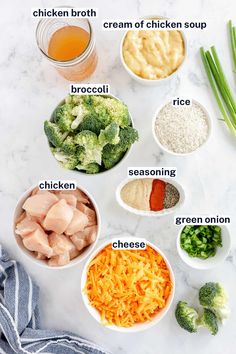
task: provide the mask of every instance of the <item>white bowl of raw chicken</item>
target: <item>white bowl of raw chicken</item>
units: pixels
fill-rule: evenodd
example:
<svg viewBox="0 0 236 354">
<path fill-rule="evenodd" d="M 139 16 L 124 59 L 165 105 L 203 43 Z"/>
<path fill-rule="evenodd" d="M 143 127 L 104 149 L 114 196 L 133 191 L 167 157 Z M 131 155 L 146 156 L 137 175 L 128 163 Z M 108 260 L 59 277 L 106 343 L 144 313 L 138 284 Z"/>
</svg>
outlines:
<svg viewBox="0 0 236 354">
<path fill-rule="evenodd" d="M 13 230 L 17 244 L 23 253 L 25 255 L 38 265 L 51 269 L 64 269 L 75 265 L 81 262 L 86 258 L 87 258 L 94 248 L 97 242 L 100 232 L 101 225 L 100 214 L 96 203 L 92 196 L 83 188 L 77 185 L 77 190 L 81 191 L 82 201 L 78 195 L 77 196 L 75 191 L 71 190 L 63 191 L 65 190 L 57 191 L 53 190 L 54 194 L 58 199 L 61 204 L 65 205 L 64 200 L 63 203 L 61 194 L 74 195 L 76 198 L 76 207 L 73 208 L 72 203 L 70 205 L 73 210 L 78 208 L 77 206 L 82 204 L 86 207 L 88 207 L 95 212 L 96 227 L 88 224 L 87 227 L 93 230 L 93 236 L 91 236 L 92 242 L 79 251 L 81 243 L 80 239 L 76 242 L 82 231 L 74 234 L 70 231 L 70 235 L 62 235 L 67 237 L 71 241 L 75 241 L 76 245 L 74 244 L 69 252 L 70 256 L 69 263 L 58 265 L 58 259 L 62 257 L 62 249 L 59 247 L 63 246 L 63 243 L 59 245 L 55 242 L 61 238 L 57 239 L 57 233 L 52 230 L 46 230 L 41 224 L 40 225 L 47 234 L 48 235 L 53 233 L 53 236 L 48 236 L 48 241 L 50 237 L 50 241 L 55 243 L 49 247 L 44 248 L 45 252 L 48 256 L 48 258 L 43 256 L 39 251 L 31 251 L 25 247 L 24 243 L 29 242 L 30 238 L 26 237 L 33 235 L 27 231 L 32 227 L 32 224 L 27 224 L 28 230 L 26 230 L 24 225 L 20 230 L 21 233 L 27 233 L 22 237 L 16 229 L 16 225 L 24 219 L 28 215 L 32 222 L 40 223 L 39 217 L 34 218 L 27 213 L 22 207 L 26 201 L 36 190 L 37 186 L 32 186 L 19 198 L 14 212 L 13 221 Z M 52 227 L 58 228 L 61 220 Z M 51 249 L 53 246 L 53 253 L 51 256 Z M 51 263 L 48 260 L 54 259 Z M 37 243 L 37 238 L 33 240 Z M 82 203 L 84 197 L 85 197 L 84 202 L 86 203 Z M 45 217 L 41 218 L 45 221 Z M 63 259 L 61 263 L 65 263 Z M 68 241 L 65 245 L 68 246 Z M 46 191 L 40 191 L 40 193 L 44 192 Z M 54 253 L 58 250 L 57 254 Z M 46 192 L 52 192 L 51 190 Z M 61 240 L 64 240 L 64 236 Z M 52 258 L 57 256 L 57 258 Z"/>
</svg>

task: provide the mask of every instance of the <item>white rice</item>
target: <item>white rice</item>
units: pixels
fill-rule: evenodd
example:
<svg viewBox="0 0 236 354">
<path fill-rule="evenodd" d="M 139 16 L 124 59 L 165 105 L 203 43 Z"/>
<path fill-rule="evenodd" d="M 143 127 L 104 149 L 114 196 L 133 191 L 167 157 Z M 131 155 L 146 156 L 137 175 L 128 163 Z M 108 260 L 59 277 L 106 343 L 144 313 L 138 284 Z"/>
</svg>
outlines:
<svg viewBox="0 0 236 354">
<path fill-rule="evenodd" d="M 164 106 L 159 113 L 156 119 L 155 128 L 155 133 L 159 141 L 166 149 L 176 153 L 189 153 L 195 150 L 199 147 L 206 141 L 209 131 L 208 120 L 206 115 L 202 108 L 197 103 L 193 102 L 191 106 L 179 107 L 175 107 L 170 103 Z"/>
</svg>

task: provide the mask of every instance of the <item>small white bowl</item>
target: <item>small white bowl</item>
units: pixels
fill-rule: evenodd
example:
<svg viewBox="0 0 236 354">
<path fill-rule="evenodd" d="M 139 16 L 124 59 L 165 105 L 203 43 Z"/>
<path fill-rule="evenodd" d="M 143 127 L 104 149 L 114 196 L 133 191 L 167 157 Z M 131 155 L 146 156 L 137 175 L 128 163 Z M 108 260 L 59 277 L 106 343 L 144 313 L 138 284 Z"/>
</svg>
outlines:
<svg viewBox="0 0 236 354">
<path fill-rule="evenodd" d="M 69 268 L 82 262 L 91 253 L 95 246 L 98 240 L 100 234 L 101 226 L 101 219 L 97 204 L 94 199 L 87 191 L 87 190 L 80 186 L 77 186 L 80 190 L 86 194 L 92 203 L 94 207 L 96 213 L 97 219 L 97 236 L 95 241 L 91 244 L 79 255 L 75 258 L 70 261 L 67 265 L 61 266 L 49 266 L 46 261 L 37 259 L 32 253 L 32 252 L 26 249 L 22 242 L 22 238 L 17 234 L 15 232 L 16 225 L 16 221 L 19 217 L 23 211 L 22 206 L 27 198 L 31 195 L 33 189 L 37 187 L 37 185 L 34 185 L 21 195 L 17 203 L 14 211 L 13 220 L 13 231 L 14 237 L 19 248 L 26 257 L 38 265 L 45 268 L 50 269 L 62 269 Z"/>
<path fill-rule="evenodd" d="M 185 198 L 185 194 L 184 190 L 180 184 L 170 178 L 155 177 L 142 177 L 142 179 L 144 178 L 159 179 L 169 183 L 173 185 L 179 191 L 180 197 L 179 201 L 177 203 L 174 207 L 166 209 L 164 209 L 160 211 L 149 211 L 139 210 L 131 207 L 125 203 L 122 199 L 120 194 L 122 189 L 128 182 L 132 181 L 132 178 L 128 178 L 122 181 L 118 186 L 116 190 L 116 199 L 120 206 L 126 210 L 134 214 L 139 216 L 158 217 L 164 216 L 173 213 L 177 210 L 183 205 Z M 134 178 L 133 180 L 138 179 L 140 178 Z"/>
<path fill-rule="evenodd" d="M 182 68 L 187 56 L 187 41 L 184 32 L 180 31 L 183 39 L 185 51 L 184 58 L 182 62 L 178 68 L 172 74 L 165 78 L 152 80 L 143 78 L 135 74 L 129 67 L 126 63 L 123 56 L 123 44 L 126 36 L 129 31 L 126 31 L 121 41 L 120 48 L 120 58 L 124 68 L 131 77 L 133 79 L 139 83 L 146 86 L 157 86 L 159 85 L 167 82 L 176 76 Z M 160 16 L 146 16 L 145 19 L 151 19 L 158 18 L 164 18 Z"/>
<path fill-rule="evenodd" d="M 163 258 L 167 266 L 169 271 L 172 284 L 172 290 L 166 305 L 164 309 L 163 309 L 153 317 L 151 321 L 135 324 L 134 326 L 126 328 L 127 327 L 121 327 L 114 325 L 106 325 L 105 328 L 120 332 L 129 333 L 133 333 L 143 331 L 150 328 L 155 325 L 162 320 L 168 311 L 170 307 L 174 297 L 175 289 L 175 280 L 173 271 L 171 266 L 169 262 L 164 254 L 158 247 L 146 240 L 145 240 L 147 245 L 151 247 L 160 254 Z M 88 298 L 84 290 L 86 285 L 87 275 L 87 270 L 90 263 L 97 255 L 103 248 L 110 244 L 111 244 L 112 240 L 111 240 L 104 243 L 91 254 L 86 263 L 83 270 L 81 278 L 81 288 L 82 298 L 85 306 L 94 319 L 98 322 L 104 327 L 101 321 L 100 313 L 92 306 L 91 306 Z"/>
<path fill-rule="evenodd" d="M 87 174 L 81 170 L 69 170 L 77 174 L 78 176 L 78 173 L 83 175 L 90 176 L 96 176 L 107 173 L 112 170 L 112 171 L 122 163 L 129 155 L 133 147 L 133 143 L 127 151 L 126 151 L 124 155 L 121 159 L 116 165 L 111 168 L 107 170 L 102 171 L 94 174 Z M 60 101 L 60 102 L 53 111 L 49 120 L 52 122 L 53 122 L 54 118 L 54 114 L 57 108 L 63 104 L 65 103 L 65 99 L 64 99 Z M 124 102 L 112 94 L 108 95 L 102 95 L 104 96 L 114 98 L 122 102 Z M 131 122 L 131 126 L 134 128 L 134 121 L 129 111 L 129 117 Z M 49 148 L 52 146 L 50 142 L 48 140 L 47 136 L 44 134 L 48 144 Z M 54 156 L 53 156 L 57 163 L 60 165 L 59 160 L 58 162 Z"/>
<path fill-rule="evenodd" d="M 180 239 L 182 231 L 184 227 L 183 226 L 179 232 L 177 239 L 177 250 L 179 255 L 183 262 L 187 264 L 189 266 L 196 269 L 203 270 L 212 269 L 225 260 L 228 255 L 230 251 L 231 245 L 231 239 L 230 234 L 228 228 L 224 225 L 217 225 L 222 228 L 220 229 L 222 230 L 221 234 L 222 238 L 222 247 L 218 247 L 217 250 L 216 254 L 214 257 L 210 257 L 204 260 L 199 258 L 194 257 L 190 257 L 186 251 L 181 248 L 180 243 Z"/>
<path fill-rule="evenodd" d="M 157 136 L 155 130 L 155 124 L 157 119 L 160 112 L 167 104 L 171 103 L 171 101 L 168 101 L 156 110 L 155 114 L 153 118 L 152 125 L 152 132 L 154 139 L 157 144 L 163 151 L 176 156 L 185 156 L 193 154 L 200 150 L 201 148 L 205 146 L 205 145 L 208 141 L 211 135 L 212 131 L 212 122 L 211 117 L 209 113 L 205 107 L 200 103 L 197 101 L 193 99 L 192 98 L 192 103 L 194 103 L 198 105 L 203 111 L 205 113 L 208 126 L 208 135 L 206 139 L 203 143 L 202 145 L 201 145 L 196 149 L 190 152 L 186 153 L 177 153 L 173 151 L 169 150 L 164 146 L 162 145 Z"/>
</svg>

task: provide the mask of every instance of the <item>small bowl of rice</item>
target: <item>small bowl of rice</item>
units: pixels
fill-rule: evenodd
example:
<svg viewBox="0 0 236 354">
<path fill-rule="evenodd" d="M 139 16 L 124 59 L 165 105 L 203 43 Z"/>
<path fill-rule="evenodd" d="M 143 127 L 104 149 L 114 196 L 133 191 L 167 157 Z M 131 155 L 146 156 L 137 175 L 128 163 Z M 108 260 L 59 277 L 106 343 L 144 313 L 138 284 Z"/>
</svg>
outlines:
<svg viewBox="0 0 236 354">
<path fill-rule="evenodd" d="M 211 119 L 209 114 L 205 107 L 195 100 L 192 100 L 191 105 L 187 106 L 174 106 L 171 101 L 170 101 L 156 111 L 153 120 L 152 130 L 154 138 L 156 142 L 162 150 L 171 154 L 180 156 L 184 155 L 188 155 L 198 150 L 205 145 L 209 138 L 211 133 Z"/>
</svg>

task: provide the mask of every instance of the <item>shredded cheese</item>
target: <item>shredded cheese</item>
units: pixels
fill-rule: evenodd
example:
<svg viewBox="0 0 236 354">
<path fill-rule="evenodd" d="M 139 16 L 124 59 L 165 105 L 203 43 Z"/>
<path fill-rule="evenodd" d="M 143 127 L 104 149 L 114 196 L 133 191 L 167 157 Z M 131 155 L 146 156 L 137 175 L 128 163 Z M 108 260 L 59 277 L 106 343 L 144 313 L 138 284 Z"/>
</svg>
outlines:
<svg viewBox="0 0 236 354">
<path fill-rule="evenodd" d="M 172 287 L 169 270 L 162 256 L 149 246 L 144 250 L 113 250 L 111 245 L 108 245 L 91 261 L 88 268 L 86 285 L 85 290 L 91 305 L 99 311 L 102 323 L 106 325 L 114 325 L 124 327 L 130 327 L 137 323 L 149 321 L 162 309 L 166 306 L 166 303 L 171 293 Z"/>
</svg>

